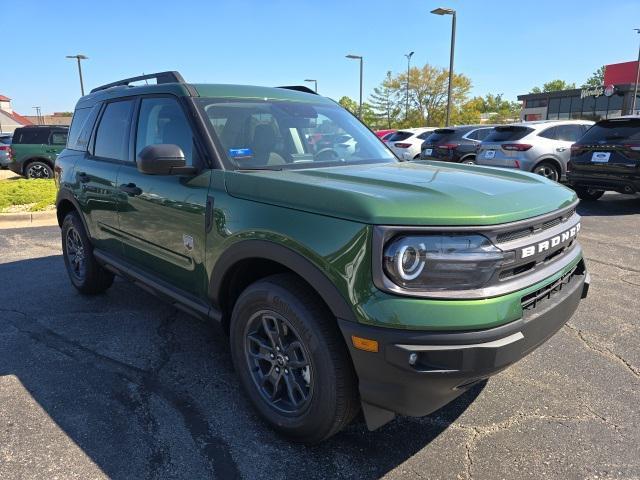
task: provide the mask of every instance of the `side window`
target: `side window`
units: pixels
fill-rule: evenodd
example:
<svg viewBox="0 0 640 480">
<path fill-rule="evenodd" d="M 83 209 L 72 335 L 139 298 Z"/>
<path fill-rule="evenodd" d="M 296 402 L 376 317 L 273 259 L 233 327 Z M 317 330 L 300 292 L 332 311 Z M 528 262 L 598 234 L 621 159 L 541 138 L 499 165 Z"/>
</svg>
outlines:
<svg viewBox="0 0 640 480">
<path fill-rule="evenodd" d="M 544 138 L 546 138 L 556 140 L 557 140 L 557 128 L 559 127 L 552 127 L 544 130 L 537 135 Z"/>
<path fill-rule="evenodd" d="M 556 127 L 558 131 L 557 135 L 557 139 L 564 141 L 575 142 L 582 136 L 583 132 L 581 125 L 563 125 Z"/>
<path fill-rule="evenodd" d="M 136 140 L 136 159 L 145 146 L 157 144 L 175 144 L 181 148 L 187 161 L 187 165 L 193 165 L 193 134 L 183 110 L 175 99 L 163 97 L 143 98 L 141 103 L 138 120 Z"/>
<path fill-rule="evenodd" d="M 58 131 L 56 132 L 52 132 L 50 140 L 51 145 L 65 145 L 67 141 L 67 136 L 68 136 L 67 132 Z"/>
<path fill-rule="evenodd" d="M 434 132 L 431 131 L 426 131 L 428 132 L 424 132 L 417 136 L 418 139 L 424 140 L 428 137 Z"/>
<path fill-rule="evenodd" d="M 130 127 L 132 109 L 134 104 L 133 100 L 125 100 L 108 103 L 100 120 L 96 134 L 94 150 L 94 155 L 97 157 L 119 160 L 128 160 L 128 135 Z"/>
<path fill-rule="evenodd" d="M 483 128 L 476 131 L 477 139 L 480 141 L 484 140 L 484 138 L 488 136 L 492 129 L 490 128 Z"/>
<path fill-rule="evenodd" d="M 74 150 L 86 151 L 93 128 L 95 121 L 100 110 L 100 103 L 92 108 L 78 109 L 75 110 L 70 129 L 68 133 L 67 148 Z"/>
</svg>

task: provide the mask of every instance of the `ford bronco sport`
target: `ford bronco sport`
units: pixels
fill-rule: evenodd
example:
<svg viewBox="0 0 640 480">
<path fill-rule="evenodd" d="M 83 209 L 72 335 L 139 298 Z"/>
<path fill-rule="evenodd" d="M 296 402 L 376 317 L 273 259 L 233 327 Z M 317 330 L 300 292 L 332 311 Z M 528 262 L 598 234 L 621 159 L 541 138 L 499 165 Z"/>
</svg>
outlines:
<svg viewBox="0 0 640 480">
<path fill-rule="evenodd" d="M 67 140 L 68 126 L 28 126 L 15 129 L 10 150 L 10 160 L 8 164 L 8 168 L 19 175 L 23 175 L 28 178 L 53 178 L 53 166 L 57 155 L 64 149 Z"/>
<path fill-rule="evenodd" d="M 446 404 L 471 387 L 522 358 L 555 333 L 569 319 L 588 290 L 588 277 L 577 237 L 580 227 L 574 192 L 538 175 L 473 166 L 416 161 L 400 162 L 359 120 L 334 102 L 303 87 L 266 87 L 189 84 L 175 71 L 122 80 L 95 89 L 77 103 L 67 145 L 54 166 L 58 185 L 57 209 L 66 268 L 73 285 L 84 295 L 105 292 L 117 274 L 133 281 L 185 311 L 220 324 L 230 336 L 231 356 L 243 389 L 259 413 L 272 427 L 298 442 L 315 443 L 327 438 L 348 424 L 362 407 L 367 426 L 372 430 L 392 420 L 395 415 L 424 416 Z M 349 135 L 357 142 L 353 151 L 339 153 L 330 143 L 310 142 L 320 134 L 327 138 Z M 153 78 L 155 85 L 130 85 Z"/>
</svg>

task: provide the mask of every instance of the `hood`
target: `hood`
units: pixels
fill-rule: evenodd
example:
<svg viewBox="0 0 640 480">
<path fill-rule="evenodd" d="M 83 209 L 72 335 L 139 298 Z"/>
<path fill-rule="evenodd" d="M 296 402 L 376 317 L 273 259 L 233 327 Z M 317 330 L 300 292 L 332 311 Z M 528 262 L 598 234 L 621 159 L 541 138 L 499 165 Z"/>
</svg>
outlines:
<svg viewBox="0 0 640 480">
<path fill-rule="evenodd" d="M 296 170 L 266 170 L 226 172 L 226 186 L 229 194 L 236 197 L 350 220 L 362 223 L 388 225 L 490 225 L 526 219 L 568 206 L 576 200 L 575 192 L 537 175 L 511 170 L 433 162 L 400 162 L 392 163 L 342 166 Z"/>
</svg>

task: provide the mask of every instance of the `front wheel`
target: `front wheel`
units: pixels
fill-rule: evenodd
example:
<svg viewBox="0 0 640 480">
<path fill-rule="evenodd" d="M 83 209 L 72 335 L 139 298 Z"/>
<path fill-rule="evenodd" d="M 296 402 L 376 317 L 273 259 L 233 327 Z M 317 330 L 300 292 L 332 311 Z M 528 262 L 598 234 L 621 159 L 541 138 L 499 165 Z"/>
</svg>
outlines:
<svg viewBox="0 0 640 480">
<path fill-rule="evenodd" d="M 274 429 L 295 441 L 311 444 L 320 442 L 336 433 L 349 423 L 358 411 L 357 380 L 345 345 L 334 318 L 317 296 L 296 277 L 289 274 L 280 274 L 265 278 L 251 285 L 242 293 L 233 310 L 230 329 L 232 359 L 244 390 L 259 413 Z"/>
<path fill-rule="evenodd" d="M 43 179 L 49 179 L 53 178 L 53 171 L 51 167 L 46 163 L 42 161 L 33 161 L 28 164 L 25 172 L 27 178 L 32 179 L 36 178 Z"/>
<path fill-rule="evenodd" d="M 605 192 L 604 190 L 592 189 L 584 187 L 574 187 L 574 190 L 579 198 L 584 201 L 595 201 L 602 197 Z"/>
<path fill-rule="evenodd" d="M 106 291 L 113 283 L 114 275 L 99 264 L 93 254 L 93 249 L 80 218 L 76 212 L 70 212 L 65 216 L 62 226 L 62 246 L 65 265 L 70 279 L 75 288 L 83 294 L 97 294 Z"/>
</svg>

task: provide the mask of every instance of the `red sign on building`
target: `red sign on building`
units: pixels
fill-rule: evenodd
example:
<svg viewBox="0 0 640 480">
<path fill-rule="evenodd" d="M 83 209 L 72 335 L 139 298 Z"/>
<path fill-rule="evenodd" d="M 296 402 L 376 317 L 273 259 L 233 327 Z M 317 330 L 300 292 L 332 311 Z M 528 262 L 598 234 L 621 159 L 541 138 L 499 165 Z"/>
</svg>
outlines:
<svg viewBox="0 0 640 480">
<path fill-rule="evenodd" d="M 630 61 L 632 62 L 627 62 L 605 65 L 604 83 L 605 85 L 628 84 L 636 82 L 638 63 L 637 61 Z"/>
</svg>

